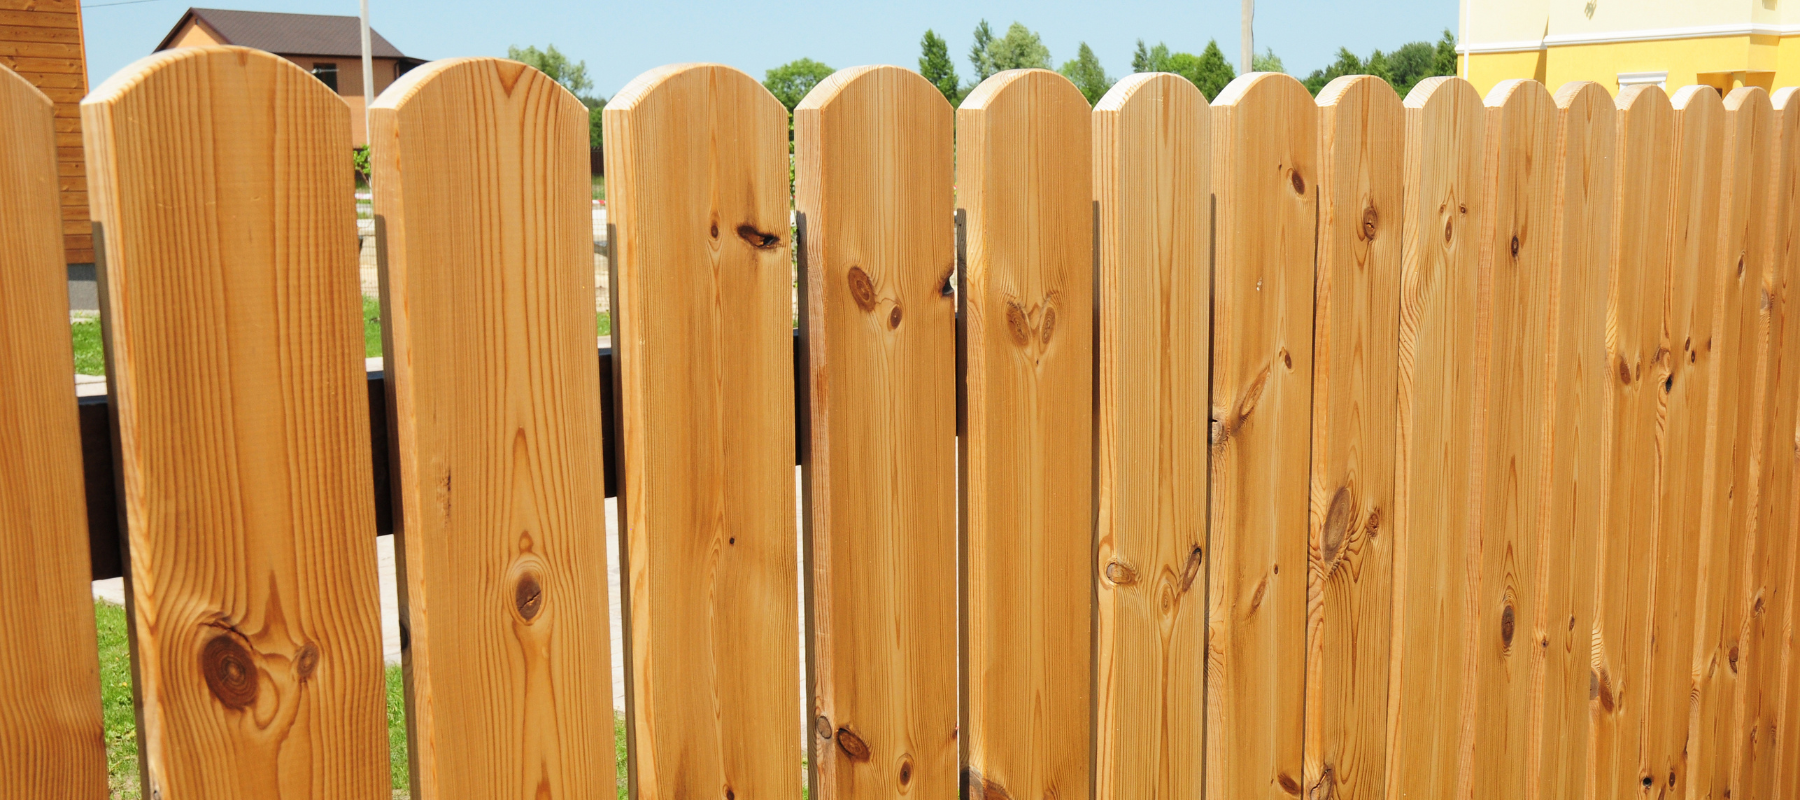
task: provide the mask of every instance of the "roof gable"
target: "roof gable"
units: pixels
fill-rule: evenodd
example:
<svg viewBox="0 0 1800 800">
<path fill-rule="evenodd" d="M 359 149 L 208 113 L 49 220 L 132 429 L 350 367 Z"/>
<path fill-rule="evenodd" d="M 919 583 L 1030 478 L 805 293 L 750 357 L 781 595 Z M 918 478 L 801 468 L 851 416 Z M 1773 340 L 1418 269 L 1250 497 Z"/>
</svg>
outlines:
<svg viewBox="0 0 1800 800">
<path fill-rule="evenodd" d="M 210 29 L 228 44 L 253 48 L 281 55 L 361 57 L 359 17 L 190 8 L 158 46 L 157 51 L 168 49 L 176 36 L 191 19 Z M 371 30 L 372 57 L 411 60 L 377 32 Z"/>
</svg>

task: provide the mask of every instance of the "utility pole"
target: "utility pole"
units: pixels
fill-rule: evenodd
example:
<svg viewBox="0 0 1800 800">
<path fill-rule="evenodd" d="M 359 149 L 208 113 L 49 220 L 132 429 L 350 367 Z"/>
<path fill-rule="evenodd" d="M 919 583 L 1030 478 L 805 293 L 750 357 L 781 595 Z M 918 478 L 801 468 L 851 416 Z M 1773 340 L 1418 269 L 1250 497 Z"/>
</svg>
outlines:
<svg viewBox="0 0 1800 800">
<path fill-rule="evenodd" d="M 368 108 L 375 102 L 372 62 L 371 32 L 369 6 L 369 0 L 360 0 L 361 8 L 361 51 L 363 84 L 365 103 L 365 124 Z"/>
<path fill-rule="evenodd" d="M 1254 64 L 1253 23 L 1255 0 L 1242 0 L 1241 29 L 1242 48 L 1240 74 L 1252 72 Z"/>
</svg>

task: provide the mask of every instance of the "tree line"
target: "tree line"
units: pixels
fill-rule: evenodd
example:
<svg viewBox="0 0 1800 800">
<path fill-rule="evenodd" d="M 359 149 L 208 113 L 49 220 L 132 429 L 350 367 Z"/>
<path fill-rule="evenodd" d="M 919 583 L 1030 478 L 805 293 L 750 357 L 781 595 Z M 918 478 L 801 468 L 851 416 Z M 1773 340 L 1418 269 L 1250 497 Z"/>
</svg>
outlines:
<svg viewBox="0 0 1800 800">
<path fill-rule="evenodd" d="M 1016 21 L 998 36 L 985 18 L 975 28 L 967 58 L 973 71 L 970 80 L 963 82 L 945 39 L 929 28 L 920 41 L 919 72 L 957 107 L 975 86 L 1000 71 L 1028 68 L 1055 69 L 1077 86 L 1091 103 L 1097 103 L 1115 82 L 1086 41 L 1079 44 L 1075 57 L 1054 68 L 1051 53 L 1038 34 Z M 1315 96 L 1330 81 L 1340 76 L 1368 74 L 1388 81 L 1402 98 L 1419 82 L 1430 77 L 1457 74 L 1455 36 L 1447 29 L 1437 42 L 1415 41 L 1385 53 L 1377 48 L 1366 59 L 1342 47 L 1332 63 L 1300 79 Z M 1130 72 L 1168 72 L 1187 78 L 1211 101 L 1236 77 L 1236 71 L 1213 39 L 1197 54 L 1173 51 L 1162 41 L 1150 47 L 1140 38 L 1131 59 Z M 601 114 L 607 99 L 593 94 L 585 63 L 570 60 L 552 45 L 545 48 L 510 46 L 507 57 L 539 69 L 574 93 L 590 109 L 590 145 L 601 147 Z M 809 58 L 800 58 L 766 71 L 764 85 L 791 112 L 813 87 L 834 72 L 834 68 Z M 1253 69 L 1260 72 L 1286 72 L 1281 59 L 1271 48 L 1253 58 Z"/>
</svg>

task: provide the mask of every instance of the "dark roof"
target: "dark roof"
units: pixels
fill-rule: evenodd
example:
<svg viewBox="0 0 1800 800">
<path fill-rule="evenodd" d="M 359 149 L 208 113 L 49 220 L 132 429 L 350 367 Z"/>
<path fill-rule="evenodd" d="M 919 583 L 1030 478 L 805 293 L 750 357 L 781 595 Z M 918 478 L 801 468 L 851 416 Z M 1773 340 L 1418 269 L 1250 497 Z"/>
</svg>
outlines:
<svg viewBox="0 0 1800 800">
<path fill-rule="evenodd" d="M 158 46 L 157 51 L 166 50 L 191 17 L 218 33 L 228 44 L 249 47 L 281 55 L 361 57 L 360 20 L 357 16 L 340 16 L 190 8 Z M 373 57 L 411 60 L 378 33 L 371 30 L 371 48 Z"/>
</svg>

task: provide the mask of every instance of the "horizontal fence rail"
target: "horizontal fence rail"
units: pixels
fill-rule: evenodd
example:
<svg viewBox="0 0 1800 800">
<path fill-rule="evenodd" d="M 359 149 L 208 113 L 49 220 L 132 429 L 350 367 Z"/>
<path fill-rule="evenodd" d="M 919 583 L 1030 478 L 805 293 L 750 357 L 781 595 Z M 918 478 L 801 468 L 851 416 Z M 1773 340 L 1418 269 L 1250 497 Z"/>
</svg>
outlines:
<svg viewBox="0 0 1800 800">
<path fill-rule="evenodd" d="M 544 75 L 510 60 L 455 58 L 413 71 L 370 107 L 386 370 L 358 368 L 347 108 L 291 62 L 241 47 L 172 50 L 127 67 L 83 102 L 108 361 L 108 395 L 71 402 L 45 101 L 0 68 L 0 496 L 0 675 L 0 797 L 98 798 L 106 789 L 86 579 L 125 575 L 146 797 L 381 797 L 387 783 L 373 535 L 396 532 L 411 776 L 416 798 L 568 797 L 966 798 L 1791 798 L 1800 789 L 1800 325 L 1789 314 L 1800 267 L 1800 93 L 1709 89 L 1503 83 L 1484 99 L 1460 78 L 1428 78 L 1403 99 L 1376 77 L 1339 77 L 1315 97 L 1285 74 L 1242 75 L 1211 100 L 1173 74 L 1131 75 L 1092 107 L 1064 77 L 1038 69 L 993 75 L 955 109 L 919 74 L 892 66 L 844 69 L 819 84 L 791 115 L 749 75 L 714 63 L 659 67 L 621 89 L 605 111 L 612 344 L 595 354 L 586 108 Z M 624 663 L 625 773 L 613 775 L 609 664 Z M 622 576 L 620 646 L 610 646 L 604 581 L 611 558 Z M 606 498 L 617 497 L 618 545 L 608 550 Z"/>
</svg>

